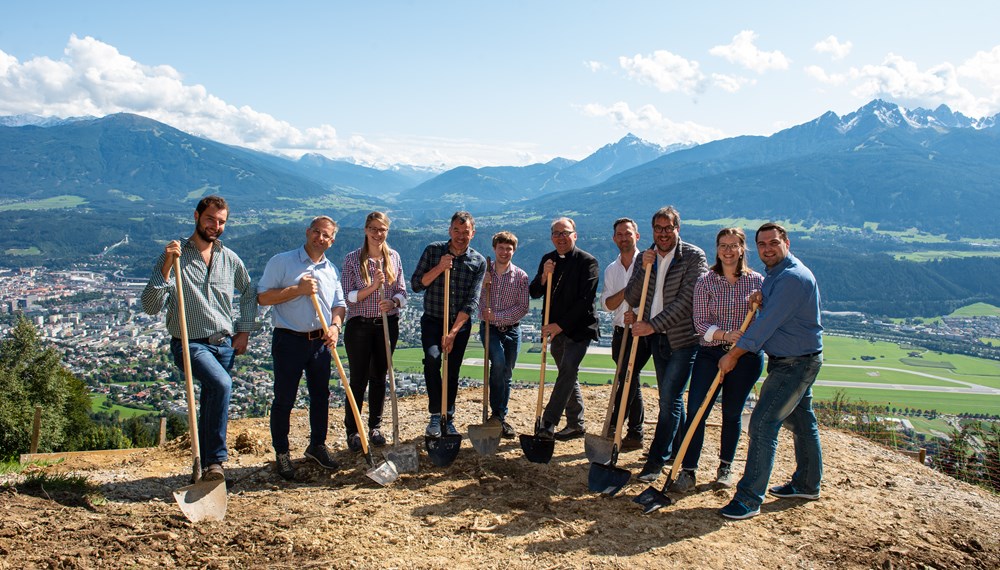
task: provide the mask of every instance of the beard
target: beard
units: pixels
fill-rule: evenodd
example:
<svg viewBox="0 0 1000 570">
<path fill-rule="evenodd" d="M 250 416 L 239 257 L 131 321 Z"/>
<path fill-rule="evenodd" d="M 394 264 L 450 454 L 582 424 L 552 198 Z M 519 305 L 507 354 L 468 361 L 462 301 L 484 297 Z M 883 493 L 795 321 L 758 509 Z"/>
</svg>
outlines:
<svg viewBox="0 0 1000 570">
<path fill-rule="evenodd" d="M 201 226 L 197 226 L 196 231 L 199 237 L 203 240 L 210 243 L 214 243 L 222 233 L 221 231 L 214 235 L 210 234 Z"/>
</svg>

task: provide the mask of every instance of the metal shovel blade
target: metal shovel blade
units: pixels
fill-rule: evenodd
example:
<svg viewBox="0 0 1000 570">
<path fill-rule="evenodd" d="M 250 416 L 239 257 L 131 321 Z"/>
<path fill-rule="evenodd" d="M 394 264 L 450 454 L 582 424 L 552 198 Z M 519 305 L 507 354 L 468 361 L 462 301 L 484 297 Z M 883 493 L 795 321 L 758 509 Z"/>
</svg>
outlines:
<svg viewBox="0 0 1000 570">
<path fill-rule="evenodd" d="M 541 463 L 546 464 L 550 462 L 553 454 L 555 441 L 552 439 L 524 434 L 520 434 L 520 441 L 521 447 L 527 459 L 534 463 Z"/>
<path fill-rule="evenodd" d="M 586 434 L 584 443 L 586 456 L 590 462 L 600 464 L 607 464 L 612 461 L 614 446 L 614 439 L 591 434 Z"/>
<path fill-rule="evenodd" d="M 590 491 L 609 496 L 613 496 L 627 484 L 631 477 L 631 471 L 611 465 L 596 463 L 592 463 L 589 473 L 588 480 L 588 486 Z"/>
<path fill-rule="evenodd" d="M 387 460 L 376 466 L 366 472 L 367 477 L 368 477 L 380 485 L 385 486 L 397 480 L 399 476 L 396 466 L 393 462 Z"/>
<path fill-rule="evenodd" d="M 436 438 L 425 436 L 425 443 L 427 451 L 432 463 L 436 466 L 441 467 L 445 467 L 451 464 L 456 458 L 460 450 L 462 438 L 461 434 L 451 435 L 444 434 Z"/>
<path fill-rule="evenodd" d="M 649 514 L 655 511 L 672 504 L 673 500 L 660 490 L 650 486 L 632 501 L 642 506 L 645 514 Z"/>
<path fill-rule="evenodd" d="M 178 489 L 173 492 L 174 497 L 186 518 L 194 523 L 202 521 L 222 521 L 226 515 L 227 507 L 227 492 L 225 480 L 219 480 L 209 481 L 201 480 L 193 484 Z"/>
<path fill-rule="evenodd" d="M 387 461 L 395 465 L 397 473 L 417 473 L 419 465 L 419 456 L 416 447 L 412 445 L 393 445 L 384 450 L 383 453 Z"/>
<path fill-rule="evenodd" d="M 495 420 L 489 420 L 481 425 L 469 425 L 468 429 L 468 433 L 470 441 L 477 452 L 482 455 L 491 455 L 496 452 L 500 444 L 502 429 L 501 424 Z"/>
</svg>

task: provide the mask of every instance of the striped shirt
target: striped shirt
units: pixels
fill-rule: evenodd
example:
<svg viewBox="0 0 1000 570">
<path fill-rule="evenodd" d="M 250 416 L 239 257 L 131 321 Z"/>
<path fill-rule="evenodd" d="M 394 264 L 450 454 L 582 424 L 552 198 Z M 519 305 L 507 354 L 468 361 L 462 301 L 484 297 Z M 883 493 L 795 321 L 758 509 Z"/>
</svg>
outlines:
<svg viewBox="0 0 1000 570">
<path fill-rule="evenodd" d="M 241 259 L 231 250 L 222 246 L 222 241 L 216 241 L 212 247 L 211 265 L 206 265 L 200 253 L 189 238 L 181 240 L 180 262 L 182 275 L 186 321 L 189 338 L 204 338 L 220 332 L 230 334 L 241 332 L 253 332 L 259 328 L 255 288 Z M 169 280 L 163 279 L 162 268 L 167 255 L 163 251 L 154 265 L 151 276 L 141 296 L 143 310 L 152 316 L 158 313 L 167 305 L 167 329 L 174 338 L 181 338 L 175 291 L 175 277 L 172 273 Z M 233 296 L 234 290 L 240 293 L 239 305 L 240 313 L 238 320 L 233 313 Z"/>
<path fill-rule="evenodd" d="M 749 309 L 748 297 L 753 291 L 760 290 L 764 276 L 750 269 L 739 277 L 735 286 L 714 271 L 710 270 L 700 277 L 695 286 L 693 301 L 693 321 L 702 346 L 720 346 L 726 344 L 723 340 L 711 340 L 714 333 L 720 329 L 724 331 L 738 330 Z"/>
<path fill-rule="evenodd" d="M 510 262 L 506 272 L 498 275 L 495 264 L 491 272 L 490 307 L 493 311 L 493 319 L 490 323 L 497 326 L 510 326 L 516 324 L 529 312 L 529 279 L 525 271 Z M 483 313 L 486 307 L 481 307 L 480 314 L 480 320 L 485 320 Z M 484 291 L 486 286 L 484 281 L 483 287 Z"/>
<path fill-rule="evenodd" d="M 400 256 L 395 250 L 390 250 L 390 262 L 394 269 L 396 277 L 395 281 L 388 285 L 388 297 L 384 297 L 385 285 L 358 302 L 358 292 L 370 285 L 364 282 L 361 274 L 360 259 L 361 248 L 347 254 L 344 260 L 342 273 L 344 289 L 347 295 L 347 320 L 359 316 L 366 318 L 376 318 L 382 315 L 378 303 L 385 298 L 397 299 L 401 306 L 405 305 L 407 295 Z M 368 266 L 368 274 L 373 276 L 375 269 L 382 269 L 382 261 L 369 258 L 366 262 Z M 395 308 L 386 313 L 390 315 L 397 315 L 399 311 Z"/>
<path fill-rule="evenodd" d="M 454 322 L 458 312 L 464 312 L 471 318 L 478 313 L 481 285 L 485 274 L 486 264 L 485 258 L 470 246 L 463 254 L 455 257 L 452 262 L 449 308 L 449 321 Z M 426 288 L 421 281 L 424 275 L 439 263 L 442 257 L 449 252 L 450 240 L 431 243 L 425 248 L 411 277 L 411 286 L 414 294 L 426 290 L 424 298 L 424 314 L 433 318 L 444 318 L 444 272 Z"/>
</svg>

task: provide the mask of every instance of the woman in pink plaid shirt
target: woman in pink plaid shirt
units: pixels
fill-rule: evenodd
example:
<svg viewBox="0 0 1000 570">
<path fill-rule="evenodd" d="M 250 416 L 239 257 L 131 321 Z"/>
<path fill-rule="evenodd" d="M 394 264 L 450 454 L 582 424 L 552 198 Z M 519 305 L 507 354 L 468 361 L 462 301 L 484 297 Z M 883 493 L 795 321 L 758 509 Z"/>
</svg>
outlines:
<svg viewBox="0 0 1000 570">
<path fill-rule="evenodd" d="M 388 319 L 390 344 L 394 351 L 399 331 L 399 311 L 406 303 L 407 295 L 400 256 L 386 243 L 390 221 L 384 213 L 375 211 L 367 215 L 365 225 L 365 239 L 362 247 L 345 255 L 342 273 L 342 281 L 347 303 L 347 317 L 344 335 L 344 343 L 349 361 L 350 386 L 356 401 L 362 406 L 366 389 L 369 393 L 368 439 L 372 446 L 381 447 L 386 443 L 381 427 L 386 389 L 387 360 L 382 319 Z M 349 449 L 356 452 L 361 451 L 361 440 L 352 414 L 348 411 L 344 416 Z"/>
</svg>

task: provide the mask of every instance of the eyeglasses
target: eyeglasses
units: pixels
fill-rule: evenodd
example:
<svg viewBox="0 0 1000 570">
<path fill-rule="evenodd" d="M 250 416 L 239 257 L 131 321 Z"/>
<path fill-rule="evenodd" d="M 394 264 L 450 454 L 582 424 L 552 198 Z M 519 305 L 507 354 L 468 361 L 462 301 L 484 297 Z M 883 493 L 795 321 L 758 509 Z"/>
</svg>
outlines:
<svg viewBox="0 0 1000 570">
<path fill-rule="evenodd" d="M 737 251 L 741 249 L 743 245 L 736 243 L 737 244 L 732 244 L 718 243 L 717 248 L 721 251 Z"/>
<path fill-rule="evenodd" d="M 310 231 L 315 234 L 321 239 L 325 241 L 330 241 L 335 239 L 335 234 L 329 234 L 318 229 L 314 228 L 310 228 Z"/>
<path fill-rule="evenodd" d="M 379 228 L 375 227 L 367 226 L 366 229 L 371 232 L 377 234 L 383 234 L 388 232 L 388 228 Z"/>
<path fill-rule="evenodd" d="M 652 230 L 656 233 L 668 233 L 672 232 L 678 228 L 673 225 L 662 226 L 658 225 L 654 225 Z"/>
<path fill-rule="evenodd" d="M 575 231 L 551 231 L 551 238 L 561 238 L 559 237 L 565 238 L 569 237 L 575 233 Z"/>
</svg>

